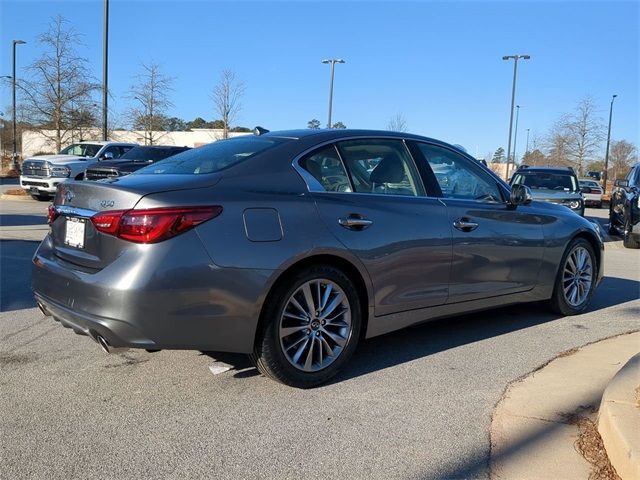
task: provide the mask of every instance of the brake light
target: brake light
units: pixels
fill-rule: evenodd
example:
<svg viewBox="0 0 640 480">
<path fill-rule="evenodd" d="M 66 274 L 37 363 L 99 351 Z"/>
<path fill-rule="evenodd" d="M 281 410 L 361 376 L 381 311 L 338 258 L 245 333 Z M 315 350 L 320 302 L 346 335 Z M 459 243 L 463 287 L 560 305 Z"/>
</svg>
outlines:
<svg viewBox="0 0 640 480">
<path fill-rule="evenodd" d="M 122 211 L 108 211 L 97 214 L 91 218 L 92 222 L 97 230 L 103 233 L 116 236 L 125 240 L 137 243 L 154 243 L 162 241 L 184 232 L 206 221 L 216 217 L 222 212 L 222 206 L 210 206 L 206 207 L 190 207 L 162 208 Z"/>
<path fill-rule="evenodd" d="M 58 216 L 59 215 L 54 205 L 50 204 L 48 207 L 47 216 L 47 222 L 50 226 L 53 223 Z"/>
</svg>

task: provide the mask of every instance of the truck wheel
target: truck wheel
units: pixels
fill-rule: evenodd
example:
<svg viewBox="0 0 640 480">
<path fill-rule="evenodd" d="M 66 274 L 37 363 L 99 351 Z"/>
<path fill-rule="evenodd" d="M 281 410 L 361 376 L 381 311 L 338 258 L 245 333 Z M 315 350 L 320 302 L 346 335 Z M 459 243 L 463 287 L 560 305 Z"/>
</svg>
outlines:
<svg viewBox="0 0 640 480">
<path fill-rule="evenodd" d="M 31 195 L 34 200 L 41 201 L 48 201 L 50 198 L 50 196 L 46 194 L 35 194 Z"/>
<path fill-rule="evenodd" d="M 637 249 L 640 248 L 640 241 L 632 234 L 633 230 L 629 217 L 625 221 L 623 236 L 623 244 L 625 248 Z"/>
</svg>

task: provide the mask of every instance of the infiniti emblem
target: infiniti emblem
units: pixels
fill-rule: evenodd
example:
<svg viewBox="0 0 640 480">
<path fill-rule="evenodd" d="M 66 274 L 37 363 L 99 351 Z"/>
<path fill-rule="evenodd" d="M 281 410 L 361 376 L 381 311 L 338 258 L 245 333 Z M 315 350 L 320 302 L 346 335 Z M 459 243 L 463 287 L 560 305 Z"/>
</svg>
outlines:
<svg viewBox="0 0 640 480">
<path fill-rule="evenodd" d="M 75 197 L 74 193 L 70 190 L 67 189 L 64 194 L 64 198 L 66 202 L 71 202 L 71 200 Z"/>
</svg>

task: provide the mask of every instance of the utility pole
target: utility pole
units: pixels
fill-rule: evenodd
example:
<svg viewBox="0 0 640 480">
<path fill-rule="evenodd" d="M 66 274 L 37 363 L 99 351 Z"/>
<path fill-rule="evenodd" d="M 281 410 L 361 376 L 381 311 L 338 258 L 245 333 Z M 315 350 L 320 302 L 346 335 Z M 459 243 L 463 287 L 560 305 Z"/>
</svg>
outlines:
<svg viewBox="0 0 640 480">
<path fill-rule="evenodd" d="M 104 24 L 103 29 L 103 71 L 102 106 L 102 137 L 104 141 L 108 140 L 107 116 L 108 106 L 108 37 L 109 15 L 109 0 L 104 0 L 104 16 L 103 20 Z"/>
<path fill-rule="evenodd" d="M 520 105 L 516 105 L 516 120 L 515 127 L 513 153 L 513 159 L 514 169 L 515 169 L 517 158 L 516 147 L 517 143 L 517 139 L 518 125 L 519 115 Z"/>
<path fill-rule="evenodd" d="M 529 136 L 530 130 L 528 127 L 527 131 L 526 144 L 526 153 L 530 152 L 529 151 Z"/>
<path fill-rule="evenodd" d="M 604 176 L 603 187 L 603 194 L 606 193 L 607 184 L 608 176 L 608 170 L 609 152 L 611 131 L 612 117 L 612 112 L 614 101 L 618 94 L 613 94 L 610 105 L 610 112 L 608 126 L 608 130 L 606 147 L 605 162 Z"/>
<path fill-rule="evenodd" d="M 25 44 L 26 42 L 22 40 L 12 40 L 13 52 L 13 56 L 12 60 L 13 64 L 12 87 L 12 126 L 13 130 L 12 143 L 12 169 L 16 170 L 18 169 L 17 154 L 17 132 L 16 109 L 16 45 Z"/>
<path fill-rule="evenodd" d="M 515 55 L 509 55 L 501 57 L 504 60 L 514 60 L 514 68 L 512 88 L 511 103 L 510 116 L 509 131 L 506 175 L 508 181 L 509 178 L 509 173 L 510 161 L 513 120 L 514 109 L 516 88 L 517 70 L 518 60 L 521 59 L 527 60 L 530 59 L 530 55 L 523 55 L 517 54 Z"/>
<path fill-rule="evenodd" d="M 321 61 L 324 64 L 331 64 L 330 90 L 329 91 L 329 100 L 328 119 L 327 128 L 331 128 L 332 124 L 331 122 L 332 118 L 332 101 L 333 95 L 334 73 L 335 63 L 340 63 L 342 64 L 346 62 L 342 59 L 326 59 Z"/>
</svg>

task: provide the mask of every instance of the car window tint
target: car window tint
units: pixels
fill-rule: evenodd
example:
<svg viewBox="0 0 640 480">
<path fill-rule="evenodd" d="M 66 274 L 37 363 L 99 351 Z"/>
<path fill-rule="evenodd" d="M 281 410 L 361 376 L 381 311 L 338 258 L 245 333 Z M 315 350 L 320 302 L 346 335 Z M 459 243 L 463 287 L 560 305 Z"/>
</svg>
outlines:
<svg viewBox="0 0 640 480">
<path fill-rule="evenodd" d="M 489 202 L 502 202 L 502 196 L 495 180 L 481 170 L 481 167 L 472 164 L 471 161 L 448 149 L 425 143 L 418 143 L 418 148 L 427 161 L 436 178 L 442 192 L 443 197 L 448 198 L 468 199 Z"/>
<path fill-rule="evenodd" d="M 412 196 L 424 195 L 424 189 L 412 159 L 402 141 L 398 140 L 376 139 L 358 140 L 344 141 L 337 144 L 341 157 L 344 162 L 351 179 L 354 190 L 359 193 L 367 193 Z"/>
<path fill-rule="evenodd" d="M 107 153 L 111 153 L 113 156 L 113 158 L 118 158 L 121 156 L 121 152 L 120 147 L 116 146 L 109 146 L 102 152 L 102 156 L 103 155 Z"/>
<path fill-rule="evenodd" d="M 514 176 L 512 184 L 520 184 L 525 185 L 533 189 L 555 190 L 564 191 L 572 191 L 574 192 L 578 190 L 578 184 L 574 176 L 569 174 L 542 172 L 530 172 L 524 171 L 522 172 L 517 172 Z"/>
<path fill-rule="evenodd" d="M 330 145 L 312 153 L 300 160 L 299 165 L 310 173 L 322 186 L 326 191 L 339 192 L 350 192 L 352 191 L 348 176 L 334 146 Z"/>
</svg>

